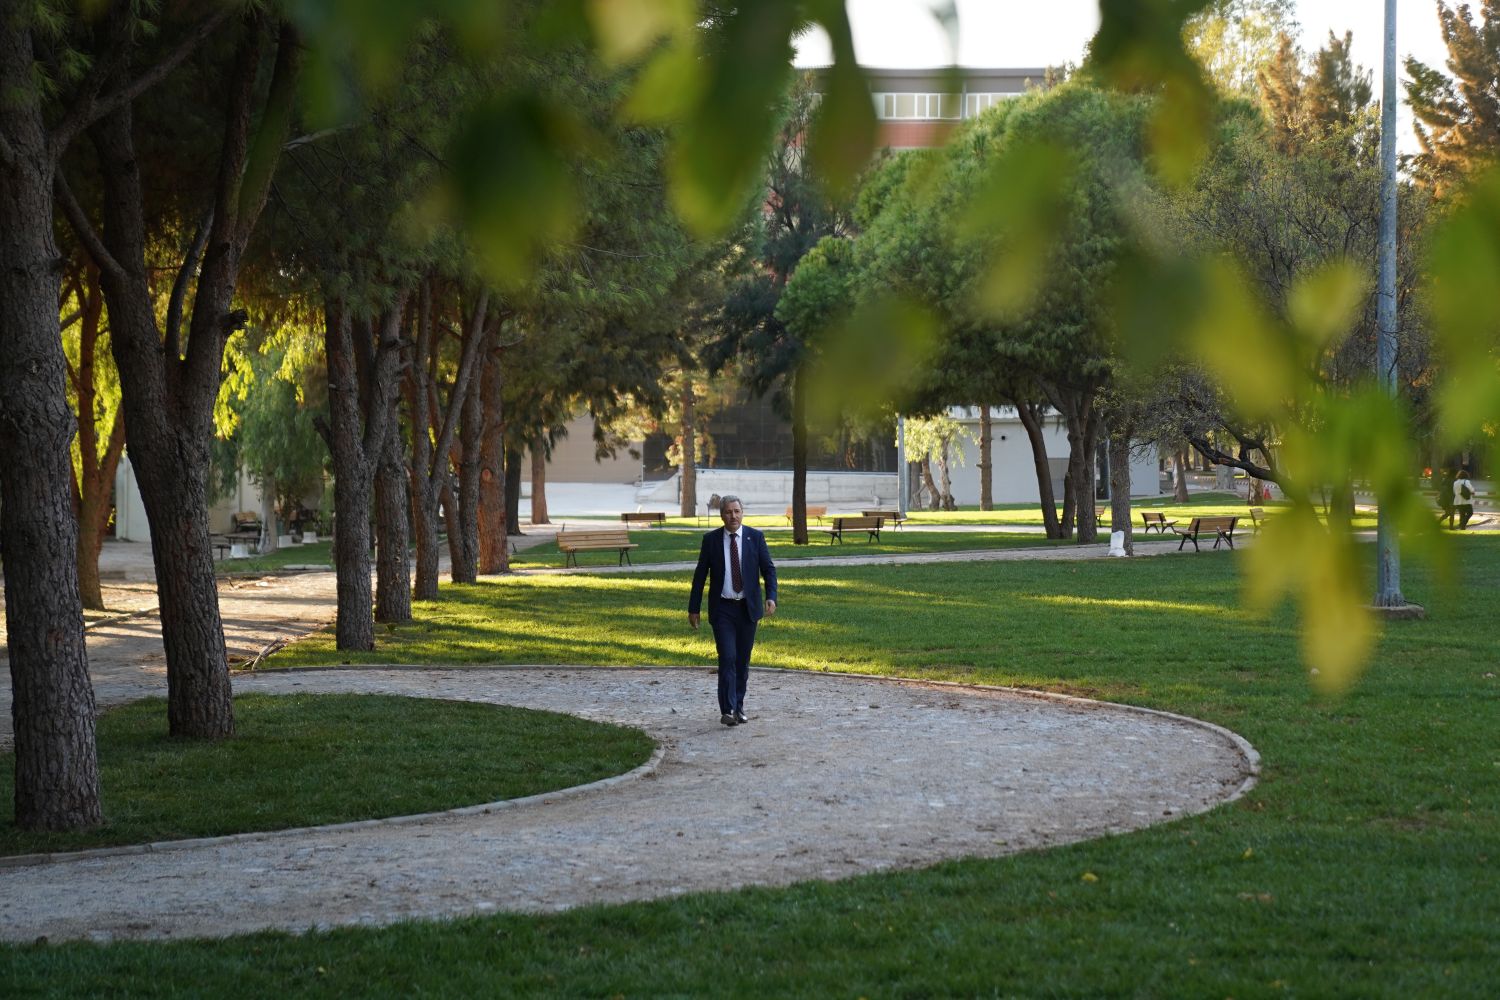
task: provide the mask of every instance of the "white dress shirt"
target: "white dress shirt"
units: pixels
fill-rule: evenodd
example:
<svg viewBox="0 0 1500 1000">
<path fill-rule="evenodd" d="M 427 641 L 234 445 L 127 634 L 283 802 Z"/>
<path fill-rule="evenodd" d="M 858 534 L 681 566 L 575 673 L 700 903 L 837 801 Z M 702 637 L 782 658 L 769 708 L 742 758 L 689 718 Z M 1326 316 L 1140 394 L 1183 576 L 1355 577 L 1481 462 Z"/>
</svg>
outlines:
<svg viewBox="0 0 1500 1000">
<path fill-rule="evenodd" d="M 734 590 L 732 571 L 730 567 L 730 544 L 731 532 L 724 530 L 723 549 L 725 571 L 721 596 L 723 598 L 738 600 L 744 597 L 743 592 Z M 742 531 L 735 533 L 740 536 L 736 540 L 741 562 L 741 578 L 743 583 L 745 574 L 744 563 L 744 553 L 745 542 Z"/>
</svg>

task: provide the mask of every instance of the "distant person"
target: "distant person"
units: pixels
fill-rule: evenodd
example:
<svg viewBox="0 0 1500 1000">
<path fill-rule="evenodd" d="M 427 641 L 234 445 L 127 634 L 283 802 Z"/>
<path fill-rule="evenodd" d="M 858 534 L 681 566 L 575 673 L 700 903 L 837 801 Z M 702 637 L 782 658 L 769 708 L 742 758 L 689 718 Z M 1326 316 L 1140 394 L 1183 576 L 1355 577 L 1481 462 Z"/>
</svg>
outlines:
<svg viewBox="0 0 1500 1000">
<path fill-rule="evenodd" d="M 1451 528 L 1454 521 L 1455 506 L 1454 493 L 1454 486 L 1455 474 L 1450 466 L 1444 465 L 1440 470 L 1434 481 L 1434 487 L 1437 501 L 1443 513 L 1442 522 Z"/>
<path fill-rule="evenodd" d="M 1452 495 L 1454 508 L 1459 518 L 1458 529 L 1464 531 L 1473 514 L 1473 506 L 1472 499 L 1475 492 L 1467 469 L 1460 469 L 1453 483 Z"/>
<path fill-rule="evenodd" d="M 762 531 L 743 526 L 743 505 L 737 496 L 723 496 L 719 508 L 724 527 L 705 533 L 693 579 L 688 610 L 689 626 L 699 628 L 703 583 L 708 580 L 708 613 L 718 658 L 718 699 L 722 725 L 733 726 L 750 721 L 744 710 L 750 659 L 759 619 L 776 611 L 777 575 Z M 765 582 L 764 599 L 761 588 L 762 576 Z"/>
</svg>

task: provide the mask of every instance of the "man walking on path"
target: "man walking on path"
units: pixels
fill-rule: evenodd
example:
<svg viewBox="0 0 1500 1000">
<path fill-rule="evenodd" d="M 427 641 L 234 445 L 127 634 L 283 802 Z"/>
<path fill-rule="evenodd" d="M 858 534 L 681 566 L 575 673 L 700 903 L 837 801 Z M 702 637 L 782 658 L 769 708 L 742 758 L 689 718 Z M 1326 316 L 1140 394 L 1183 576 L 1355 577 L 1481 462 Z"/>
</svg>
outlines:
<svg viewBox="0 0 1500 1000">
<path fill-rule="evenodd" d="M 718 696 L 722 725 L 731 726 L 749 722 L 744 706 L 749 664 L 758 622 L 765 615 L 775 615 L 777 591 L 776 572 L 763 533 L 743 525 L 743 508 L 738 496 L 724 496 L 719 509 L 724 527 L 705 534 L 692 583 L 688 612 L 689 626 L 698 629 L 704 581 L 709 581 L 708 612 L 718 657 Z M 765 584 L 764 597 L 761 588 L 762 577 Z"/>
</svg>

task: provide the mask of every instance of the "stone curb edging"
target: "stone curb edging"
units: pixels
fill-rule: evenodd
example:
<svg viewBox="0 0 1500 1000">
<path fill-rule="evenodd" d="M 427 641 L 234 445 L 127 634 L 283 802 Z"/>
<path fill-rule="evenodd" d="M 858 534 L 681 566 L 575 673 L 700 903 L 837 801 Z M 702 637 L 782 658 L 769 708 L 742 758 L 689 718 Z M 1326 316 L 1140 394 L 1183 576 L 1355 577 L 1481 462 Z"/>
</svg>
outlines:
<svg viewBox="0 0 1500 1000">
<path fill-rule="evenodd" d="M 629 771 L 585 784 L 515 798 L 439 811 L 326 825 L 250 832 L 213 837 L 185 839 L 66 852 L 44 853 L 0 857 L 0 869 L 47 865 L 114 857 L 140 855 L 290 837 L 313 833 L 325 833 L 410 825 L 437 819 L 468 816 L 551 802 L 647 777 L 658 769 L 666 754 L 666 747 L 659 742 L 646 762 Z"/>
</svg>

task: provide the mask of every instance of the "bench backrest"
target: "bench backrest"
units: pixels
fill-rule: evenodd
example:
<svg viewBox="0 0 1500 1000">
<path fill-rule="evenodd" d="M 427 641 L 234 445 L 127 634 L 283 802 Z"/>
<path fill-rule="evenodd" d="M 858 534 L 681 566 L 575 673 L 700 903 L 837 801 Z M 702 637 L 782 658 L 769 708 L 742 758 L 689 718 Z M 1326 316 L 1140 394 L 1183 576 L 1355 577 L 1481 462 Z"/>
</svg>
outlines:
<svg viewBox="0 0 1500 1000">
<path fill-rule="evenodd" d="M 1164 513 L 1156 512 L 1141 512 L 1142 522 L 1147 524 L 1151 523 L 1164 522 L 1165 518 Z"/>
<path fill-rule="evenodd" d="M 581 547 L 607 547 L 613 545 L 630 545 L 628 530 L 623 528 L 604 529 L 560 532 L 557 536 L 557 544 L 560 550 Z"/>
<path fill-rule="evenodd" d="M 840 516 L 833 519 L 834 528 L 841 530 L 867 530 L 880 528 L 883 518 L 879 516 L 861 515 L 863 516 Z"/>
<path fill-rule="evenodd" d="M 1264 519 L 1264 509 L 1259 507 L 1253 507 L 1249 509 L 1249 513 L 1253 521 L 1259 522 Z"/>
<path fill-rule="evenodd" d="M 886 520 L 896 520 L 900 518 L 899 512 L 895 510 L 862 510 L 861 515 L 869 517 L 880 517 Z"/>
<path fill-rule="evenodd" d="M 1190 532 L 1209 531 L 1232 531 L 1238 520 L 1238 516 L 1207 516 L 1193 518 L 1189 528 Z"/>
<path fill-rule="evenodd" d="M 627 522 L 636 521 L 663 522 L 667 515 L 663 512 L 622 512 L 620 516 L 622 521 Z"/>
<path fill-rule="evenodd" d="M 805 509 L 807 517 L 822 517 L 827 515 L 827 505 L 806 505 Z M 784 516 L 790 519 L 793 515 L 793 506 L 787 506 Z"/>
</svg>

